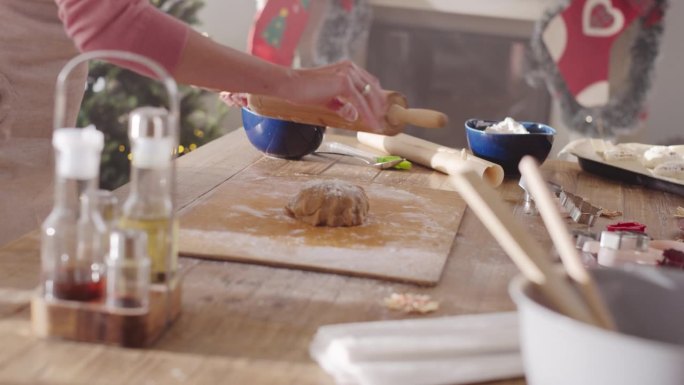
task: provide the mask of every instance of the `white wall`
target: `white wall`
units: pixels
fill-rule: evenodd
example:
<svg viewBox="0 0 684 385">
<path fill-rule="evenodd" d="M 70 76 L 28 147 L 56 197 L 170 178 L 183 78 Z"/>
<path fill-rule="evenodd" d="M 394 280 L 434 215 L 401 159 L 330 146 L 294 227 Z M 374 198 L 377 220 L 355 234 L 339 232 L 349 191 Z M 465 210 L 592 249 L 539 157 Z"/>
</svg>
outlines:
<svg viewBox="0 0 684 385">
<path fill-rule="evenodd" d="M 202 24 L 197 29 L 203 32 L 207 32 L 215 40 L 221 43 L 240 50 L 245 50 L 248 32 L 253 20 L 255 12 L 255 0 L 205 0 L 206 6 L 197 14 Z"/>
<path fill-rule="evenodd" d="M 254 17 L 256 5 L 255 0 L 205 0 L 206 4 L 198 14 L 201 24 L 195 29 L 209 34 L 211 38 L 220 43 L 245 52 L 248 33 Z M 231 107 L 223 123 L 224 128 L 229 131 L 242 126 L 240 112 L 239 108 Z"/>
<path fill-rule="evenodd" d="M 684 124 L 680 124 L 682 113 L 684 109 L 684 43 L 682 39 L 684 35 L 684 2 L 680 0 L 671 0 L 666 16 L 664 37 L 660 47 L 661 53 L 656 66 L 654 82 L 649 101 L 649 115 L 645 129 L 639 134 L 639 141 L 646 143 L 658 143 L 678 137 L 680 144 L 684 144 Z"/>
</svg>

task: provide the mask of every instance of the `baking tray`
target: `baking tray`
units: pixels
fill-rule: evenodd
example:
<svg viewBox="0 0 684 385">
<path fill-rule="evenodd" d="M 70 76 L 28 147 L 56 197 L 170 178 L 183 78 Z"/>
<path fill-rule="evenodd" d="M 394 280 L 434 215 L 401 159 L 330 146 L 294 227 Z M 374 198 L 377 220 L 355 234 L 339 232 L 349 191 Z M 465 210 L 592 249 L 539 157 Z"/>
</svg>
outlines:
<svg viewBox="0 0 684 385">
<path fill-rule="evenodd" d="M 582 170 L 613 180 L 619 181 L 624 183 L 637 185 L 682 196 L 684 196 L 684 183 L 674 179 L 656 176 L 638 162 L 634 161 L 607 163 L 601 156 L 596 153 L 595 146 L 591 141 L 601 141 L 596 139 L 579 139 L 567 145 L 561 152 L 576 156 L 579 164 Z M 641 151 L 651 145 L 637 144 L 625 144 Z"/>
<path fill-rule="evenodd" d="M 651 176 L 632 171 L 615 166 L 577 156 L 579 165 L 583 170 L 606 178 L 615 180 L 630 184 L 634 184 L 644 186 L 653 189 L 667 192 L 681 196 L 684 196 L 684 185 L 671 182 Z"/>
</svg>

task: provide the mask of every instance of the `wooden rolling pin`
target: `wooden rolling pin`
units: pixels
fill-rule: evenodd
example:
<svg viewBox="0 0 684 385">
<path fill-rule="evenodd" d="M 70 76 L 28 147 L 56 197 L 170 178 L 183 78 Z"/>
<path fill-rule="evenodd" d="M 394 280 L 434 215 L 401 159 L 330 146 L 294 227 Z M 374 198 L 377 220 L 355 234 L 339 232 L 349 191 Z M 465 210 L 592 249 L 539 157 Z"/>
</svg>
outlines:
<svg viewBox="0 0 684 385">
<path fill-rule="evenodd" d="M 504 172 L 501 166 L 475 156 L 464 149 L 450 148 L 402 133 L 391 137 L 387 136 L 363 132 L 357 132 L 357 138 L 360 143 L 384 152 L 402 157 L 414 162 L 447 174 L 452 174 L 458 172 L 462 164 L 466 164 L 491 186 L 498 187 L 504 179 Z"/>
<path fill-rule="evenodd" d="M 321 107 L 300 106 L 278 98 L 267 96 L 250 94 L 248 98 L 248 105 L 249 109 L 259 114 L 284 120 L 292 121 L 300 123 L 311 124 L 341 128 L 357 131 L 374 132 L 360 118 L 353 122 L 345 120 L 332 110 Z M 408 104 L 405 96 L 397 92 L 385 91 L 388 105 L 388 109 L 385 118 L 385 134 L 394 135 L 402 132 L 406 123 L 425 128 L 441 128 L 445 126 L 448 120 L 447 116 L 443 113 L 436 110 L 407 108 Z"/>
</svg>

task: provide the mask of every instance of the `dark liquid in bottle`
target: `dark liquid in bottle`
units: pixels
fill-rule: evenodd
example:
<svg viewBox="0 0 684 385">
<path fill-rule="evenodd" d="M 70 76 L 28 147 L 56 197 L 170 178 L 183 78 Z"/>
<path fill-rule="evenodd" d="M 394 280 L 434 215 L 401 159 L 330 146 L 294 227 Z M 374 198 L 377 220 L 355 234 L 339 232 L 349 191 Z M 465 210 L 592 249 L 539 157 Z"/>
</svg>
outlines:
<svg viewBox="0 0 684 385">
<path fill-rule="evenodd" d="M 154 283 L 165 283 L 169 280 L 170 276 L 171 275 L 163 272 L 153 272 L 151 282 Z"/>
<path fill-rule="evenodd" d="M 89 267 L 87 268 L 71 268 L 62 270 L 58 272 L 52 286 L 52 293 L 55 298 L 66 300 L 81 301 L 95 301 L 101 299 L 104 293 L 104 278 Z"/>
<path fill-rule="evenodd" d="M 123 308 L 138 308 L 142 307 L 142 303 L 139 299 L 130 297 L 119 297 L 114 300 L 114 302 L 115 306 Z"/>
</svg>

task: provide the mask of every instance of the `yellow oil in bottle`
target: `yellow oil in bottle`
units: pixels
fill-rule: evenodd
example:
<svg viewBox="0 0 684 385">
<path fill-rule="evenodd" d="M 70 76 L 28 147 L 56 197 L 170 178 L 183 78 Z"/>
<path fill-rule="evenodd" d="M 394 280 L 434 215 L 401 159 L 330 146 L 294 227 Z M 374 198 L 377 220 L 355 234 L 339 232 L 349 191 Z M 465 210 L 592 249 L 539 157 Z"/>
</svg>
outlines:
<svg viewBox="0 0 684 385">
<path fill-rule="evenodd" d="M 167 218 L 156 218 L 152 219 L 144 218 L 129 218 L 124 216 L 121 220 L 120 227 L 127 229 L 132 229 L 144 231 L 147 235 L 147 251 L 151 260 L 150 269 L 151 274 L 150 279 L 151 283 L 165 283 L 174 277 L 177 270 L 178 260 L 178 249 L 177 245 L 178 233 L 178 220 Z"/>
</svg>

